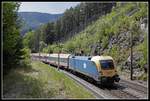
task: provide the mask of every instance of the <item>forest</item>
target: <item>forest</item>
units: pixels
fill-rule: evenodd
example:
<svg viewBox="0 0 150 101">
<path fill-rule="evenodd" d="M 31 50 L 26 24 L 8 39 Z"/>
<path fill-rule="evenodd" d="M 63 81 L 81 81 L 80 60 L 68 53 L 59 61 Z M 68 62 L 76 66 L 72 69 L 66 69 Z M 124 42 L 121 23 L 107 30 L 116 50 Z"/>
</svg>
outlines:
<svg viewBox="0 0 150 101">
<path fill-rule="evenodd" d="M 61 18 L 54 22 L 51 22 L 41 26 L 41 27 L 36 30 L 32 31 L 32 30 L 28 32 L 26 36 L 24 41 L 26 46 L 31 49 L 32 52 L 38 52 L 40 49 L 40 51 L 45 47 L 49 45 L 61 43 L 66 41 L 84 29 L 93 22 L 97 20 L 100 16 L 104 15 L 110 12 L 113 6 L 115 6 L 116 3 L 80 3 L 82 4 L 78 4 L 76 7 L 72 8 L 66 10 Z"/>
<path fill-rule="evenodd" d="M 3 48 L 3 68 L 4 74 L 9 73 L 7 72 L 13 68 L 14 68 L 22 66 L 29 66 L 30 60 L 30 50 L 24 47 L 26 46 L 23 43 L 23 37 L 21 37 L 20 32 L 20 28 L 22 24 L 21 21 L 22 23 L 21 19 L 18 18 L 17 14 L 18 8 L 19 10 L 20 3 L 12 2 L 9 3 L 4 3 L 2 4 L 3 10 L 3 26 L 2 24 L 3 28 L 3 44 L 2 42 Z"/>
</svg>

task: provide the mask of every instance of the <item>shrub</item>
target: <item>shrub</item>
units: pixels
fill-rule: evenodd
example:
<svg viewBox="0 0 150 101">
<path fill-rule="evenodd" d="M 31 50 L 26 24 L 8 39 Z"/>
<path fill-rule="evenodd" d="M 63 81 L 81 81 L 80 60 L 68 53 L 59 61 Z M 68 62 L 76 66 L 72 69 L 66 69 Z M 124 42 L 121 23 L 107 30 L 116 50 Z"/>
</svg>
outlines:
<svg viewBox="0 0 150 101">
<path fill-rule="evenodd" d="M 22 50 L 24 53 L 25 54 L 21 57 L 24 59 L 20 60 L 20 66 L 24 68 L 24 67 L 28 68 L 26 67 L 31 67 L 31 58 L 30 53 L 31 55 L 31 50 L 27 48 L 23 48 Z"/>
<path fill-rule="evenodd" d="M 102 38 L 102 45 L 103 49 L 107 48 L 109 41 L 107 36 L 106 36 Z"/>
<path fill-rule="evenodd" d="M 148 58 L 147 52 L 148 48 L 147 43 L 147 34 L 145 33 L 144 39 L 143 43 L 139 45 L 135 48 L 137 48 L 137 51 L 141 51 L 143 54 L 144 58 L 139 61 L 139 63 L 142 69 L 146 63 L 147 65 L 147 56 Z"/>
</svg>

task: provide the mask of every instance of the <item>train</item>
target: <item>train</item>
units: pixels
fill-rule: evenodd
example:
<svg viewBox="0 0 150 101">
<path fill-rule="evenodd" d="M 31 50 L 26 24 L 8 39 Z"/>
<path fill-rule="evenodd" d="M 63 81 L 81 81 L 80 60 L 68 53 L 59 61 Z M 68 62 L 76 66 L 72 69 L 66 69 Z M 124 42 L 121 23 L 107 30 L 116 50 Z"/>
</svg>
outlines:
<svg viewBox="0 0 150 101">
<path fill-rule="evenodd" d="M 112 57 L 110 56 L 77 56 L 70 54 L 64 54 L 60 53 L 60 54 L 55 53 L 55 54 L 36 53 L 32 53 L 31 55 L 33 59 L 38 59 L 43 62 L 51 65 L 58 66 L 67 70 L 69 70 L 77 72 L 82 74 L 88 77 L 93 79 L 96 83 L 101 84 L 114 84 L 115 82 L 119 82 L 120 78 L 118 74 L 116 66 L 114 61 Z"/>
</svg>

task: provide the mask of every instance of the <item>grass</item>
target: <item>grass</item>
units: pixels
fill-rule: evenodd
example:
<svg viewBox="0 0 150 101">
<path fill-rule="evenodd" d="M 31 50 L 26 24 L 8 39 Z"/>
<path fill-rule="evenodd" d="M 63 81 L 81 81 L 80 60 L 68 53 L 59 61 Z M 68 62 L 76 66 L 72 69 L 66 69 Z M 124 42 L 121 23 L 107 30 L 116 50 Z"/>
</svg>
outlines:
<svg viewBox="0 0 150 101">
<path fill-rule="evenodd" d="M 139 80 L 147 81 L 148 77 L 149 76 L 145 73 L 143 74 L 142 75 L 138 77 L 138 81 Z"/>
<path fill-rule="evenodd" d="M 62 72 L 58 71 L 52 67 L 49 66 L 43 63 L 36 61 L 32 61 L 32 66 L 33 67 L 24 69 L 25 68 L 18 68 L 14 70 L 11 70 L 9 74 L 8 72 L 8 75 L 4 76 L 3 85 L 3 94 L 4 98 L 81 98 L 94 98 L 94 96 L 87 90 L 80 85 L 79 85 L 74 81 L 68 77 Z"/>
</svg>

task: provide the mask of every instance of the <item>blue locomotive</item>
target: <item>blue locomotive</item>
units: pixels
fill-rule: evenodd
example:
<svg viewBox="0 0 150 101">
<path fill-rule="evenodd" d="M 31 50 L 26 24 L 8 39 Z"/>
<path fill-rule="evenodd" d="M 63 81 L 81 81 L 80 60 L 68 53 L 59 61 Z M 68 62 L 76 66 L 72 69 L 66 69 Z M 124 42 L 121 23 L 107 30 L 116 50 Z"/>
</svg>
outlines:
<svg viewBox="0 0 150 101">
<path fill-rule="evenodd" d="M 97 83 L 106 84 L 111 84 L 115 82 L 119 82 L 120 79 L 115 66 L 113 58 L 109 56 L 91 56 L 93 57 L 87 56 L 74 56 L 70 54 L 41 54 L 41 56 L 39 57 L 39 54 L 32 54 L 33 59 L 34 58 L 40 58 L 41 61 L 42 61 L 49 64 L 57 66 L 59 64 L 60 67 L 77 72 L 78 72 L 84 75 L 94 79 Z"/>
</svg>

